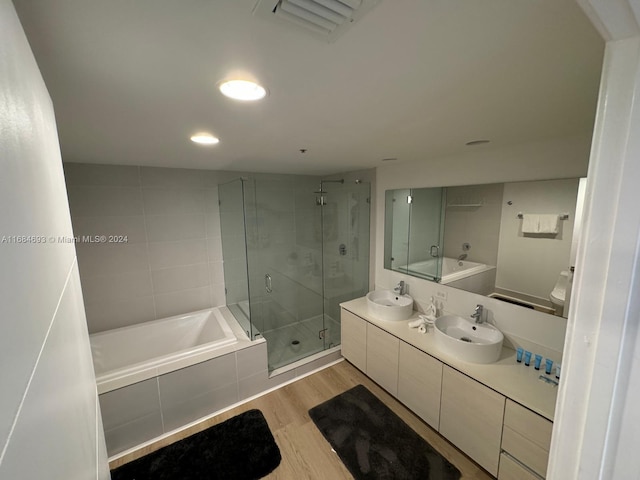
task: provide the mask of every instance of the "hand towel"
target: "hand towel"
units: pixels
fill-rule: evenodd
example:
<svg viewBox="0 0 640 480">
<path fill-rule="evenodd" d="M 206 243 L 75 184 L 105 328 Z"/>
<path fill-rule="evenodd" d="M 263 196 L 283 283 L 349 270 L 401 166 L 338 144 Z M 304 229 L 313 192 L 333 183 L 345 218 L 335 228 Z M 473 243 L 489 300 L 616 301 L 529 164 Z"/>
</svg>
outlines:
<svg viewBox="0 0 640 480">
<path fill-rule="evenodd" d="M 560 215 L 556 214 L 542 214 L 537 216 L 539 217 L 538 232 L 536 233 L 547 234 L 552 234 L 556 235 L 559 233 Z"/>
<path fill-rule="evenodd" d="M 539 223 L 539 215 L 533 214 L 523 214 L 522 219 L 522 234 L 533 233 L 538 233 Z"/>
<path fill-rule="evenodd" d="M 522 234 L 548 234 L 557 235 L 559 232 L 560 215 L 556 214 L 523 214 L 522 227 Z"/>
</svg>

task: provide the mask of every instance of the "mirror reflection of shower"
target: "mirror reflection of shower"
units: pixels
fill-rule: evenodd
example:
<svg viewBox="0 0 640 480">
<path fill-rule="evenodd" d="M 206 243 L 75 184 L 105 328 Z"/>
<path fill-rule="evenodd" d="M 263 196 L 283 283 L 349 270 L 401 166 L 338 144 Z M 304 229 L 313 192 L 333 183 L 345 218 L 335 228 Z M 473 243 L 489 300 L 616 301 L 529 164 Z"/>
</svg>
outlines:
<svg viewBox="0 0 640 480">
<path fill-rule="evenodd" d="M 315 354 L 321 354 L 340 345 L 340 326 L 339 303 L 364 295 L 369 289 L 369 208 L 370 184 L 362 181 L 347 182 L 343 179 L 319 181 L 310 176 L 296 175 L 256 175 L 235 180 L 219 186 L 220 216 L 227 305 L 251 339 L 263 337 L 267 340 L 269 371 L 286 369 L 296 362 Z"/>
</svg>

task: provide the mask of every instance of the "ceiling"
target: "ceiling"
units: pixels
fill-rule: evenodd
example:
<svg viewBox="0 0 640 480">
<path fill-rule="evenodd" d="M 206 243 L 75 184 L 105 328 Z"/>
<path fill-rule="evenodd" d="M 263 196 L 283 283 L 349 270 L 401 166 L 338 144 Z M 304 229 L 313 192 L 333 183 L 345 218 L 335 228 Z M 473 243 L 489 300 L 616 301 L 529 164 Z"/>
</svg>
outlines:
<svg viewBox="0 0 640 480">
<path fill-rule="evenodd" d="M 481 149 L 573 135 L 591 135 L 604 47 L 603 41 L 574 0 L 384 0 L 336 41 L 328 44 L 296 27 L 284 26 L 253 15 L 254 0 L 13 0 L 54 103 L 64 161 L 284 173 L 328 174 L 378 166 L 383 158 L 397 158 L 399 162 L 419 161 Z M 269 89 L 269 97 L 257 103 L 235 102 L 218 93 L 217 83 L 235 73 L 252 76 Z M 204 129 L 221 138 L 217 146 L 203 147 L 190 142 L 189 136 Z M 492 143 L 470 147 L 465 142 L 489 138 Z"/>
</svg>

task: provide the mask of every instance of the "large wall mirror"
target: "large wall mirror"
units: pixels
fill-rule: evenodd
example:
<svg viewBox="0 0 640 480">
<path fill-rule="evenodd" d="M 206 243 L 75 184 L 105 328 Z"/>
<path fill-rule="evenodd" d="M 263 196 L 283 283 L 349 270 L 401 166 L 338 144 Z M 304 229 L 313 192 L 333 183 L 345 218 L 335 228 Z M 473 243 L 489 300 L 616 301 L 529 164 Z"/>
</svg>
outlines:
<svg viewBox="0 0 640 480">
<path fill-rule="evenodd" d="M 580 228 L 585 179 L 572 178 L 551 180 L 457 186 L 387 190 L 385 198 L 385 268 L 547 313 L 566 317 L 575 261 L 576 238 Z"/>
</svg>

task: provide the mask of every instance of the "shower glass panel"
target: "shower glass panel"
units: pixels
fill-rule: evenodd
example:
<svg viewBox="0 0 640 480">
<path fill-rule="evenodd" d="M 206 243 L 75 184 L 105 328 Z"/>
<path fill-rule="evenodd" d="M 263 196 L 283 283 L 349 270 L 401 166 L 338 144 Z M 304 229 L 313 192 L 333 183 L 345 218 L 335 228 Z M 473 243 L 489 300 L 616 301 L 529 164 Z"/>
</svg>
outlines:
<svg viewBox="0 0 640 480">
<path fill-rule="evenodd" d="M 412 200 L 410 212 L 409 231 L 409 243 L 407 271 L 416 272 L 424 278 L 440 281 L 442 272 L 443 249 L 445 193 L 443 188 L 411 189 Z"/>
<path fill-rule="evenodd" d="M 321 184 L 317 177 L 294 175 L 258 175 L 254 178 L 244 178 L 219 186 L 220 210 L 227 305 L 252 339 L 262 335 L 267 341 L 269 371 L 275 370 L 336 345 L 340 343 L 339 303 L 365 294 L 368 290 L 369 230 L 369 184 L 334 184 L 329 182 Z"/>
<path fill-rule="evenodd" d="M 446 194 L 445 189 L 439 187 L 433 188 L 394 190 L 387 190 L 385 196 L 385 244 L 384 267 L 396 271 L 432 280 L 439 281 L 441 277 L 443 256 L 444 213 Z"/>
<path fill-rule="evenodd" d="M 327 349 L 341 344 L 340 331 L 340 303 L 355 298 L 363 296 L 369 291 L 369 261 L 370 183 L 351 182 L 339 183 L 324 181 L 323 188 L 322 214 L 324 317 L 325 328 L 324 337 Z"/>
<path fill-rule="evenodd" d="M 249 338 L 253 338 L 249 297 L 249 287 L 248 266 L 246 244 L 246 229 L 244 195 L 244 180 L 239 179 L 218 186 L 219 206 L 222 244 L 224 263 L 224 276 L 226 296 L 226 304 Z"/>
</svg>

